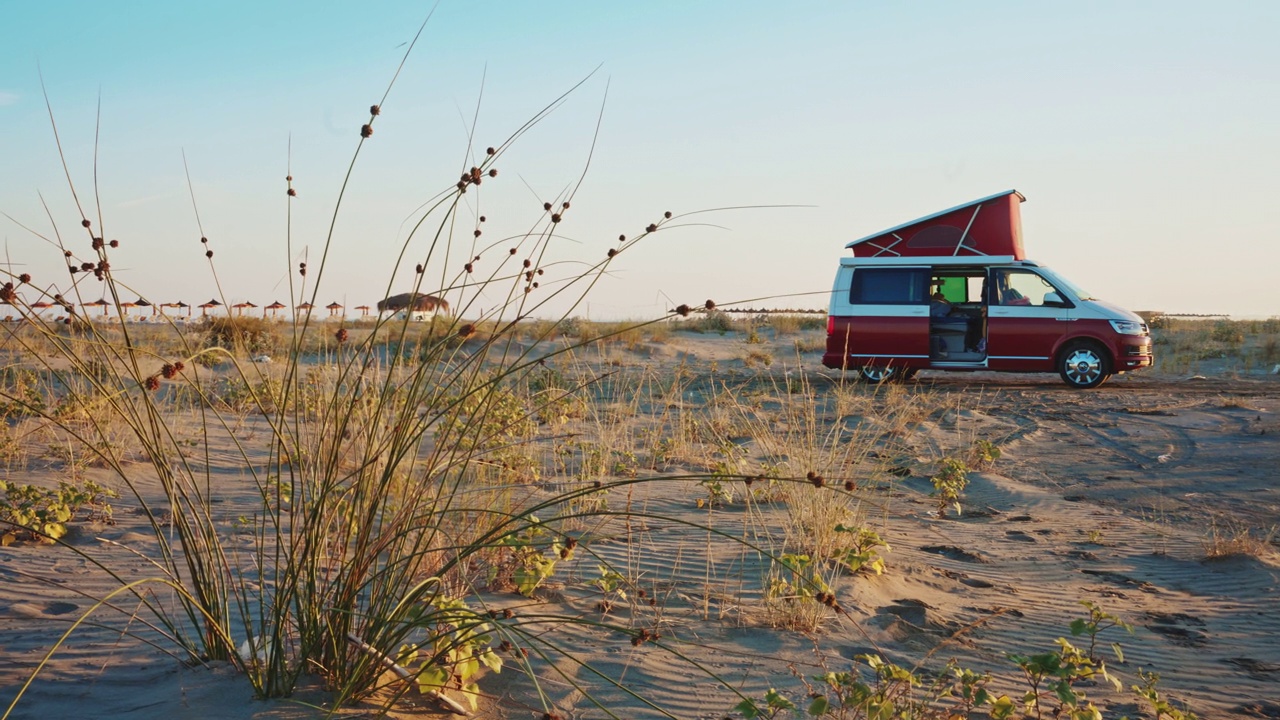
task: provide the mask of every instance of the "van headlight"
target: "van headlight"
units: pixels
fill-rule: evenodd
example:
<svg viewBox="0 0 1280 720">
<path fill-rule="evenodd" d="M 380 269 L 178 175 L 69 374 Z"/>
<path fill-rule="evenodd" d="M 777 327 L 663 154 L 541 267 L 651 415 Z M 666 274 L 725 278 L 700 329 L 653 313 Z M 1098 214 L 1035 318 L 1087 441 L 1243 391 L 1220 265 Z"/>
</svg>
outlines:
<svg viewBox="0 0 1280 720">
<path fill-rule="evenodd" d="M 1117 333 L 1128 335 L 1147 335 L 1147 328 L 1145 323 L 1133 321 L 1121 320 L 1109 320 L 1110 324 Z"/>
</svg>

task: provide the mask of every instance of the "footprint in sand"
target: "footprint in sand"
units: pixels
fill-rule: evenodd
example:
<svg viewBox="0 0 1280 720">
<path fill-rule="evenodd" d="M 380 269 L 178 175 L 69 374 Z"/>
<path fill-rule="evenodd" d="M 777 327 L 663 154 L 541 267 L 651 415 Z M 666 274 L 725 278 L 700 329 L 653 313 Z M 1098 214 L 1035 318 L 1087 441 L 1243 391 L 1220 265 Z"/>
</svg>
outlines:
<svg viewBox="0 0 1280 720">
<path fill-rule="evenodd" d="M 37 618 L 43 618 L 60 616 L 72 613 L 78 610 L 79 606 L 71 602 L 50 601 L 42 603 L 17 603 L 10 607 L 9 611 L 16 615 Z"/>
<path fill-rule="evenodd" d="M 923 552 L 941 555 L 948 558 L 965 562 L 980 563 L 984 564 L 988 562 L 985 558 L 973 552 L 951 545 L 932 545 L 919 548 Z"/>
</svg>

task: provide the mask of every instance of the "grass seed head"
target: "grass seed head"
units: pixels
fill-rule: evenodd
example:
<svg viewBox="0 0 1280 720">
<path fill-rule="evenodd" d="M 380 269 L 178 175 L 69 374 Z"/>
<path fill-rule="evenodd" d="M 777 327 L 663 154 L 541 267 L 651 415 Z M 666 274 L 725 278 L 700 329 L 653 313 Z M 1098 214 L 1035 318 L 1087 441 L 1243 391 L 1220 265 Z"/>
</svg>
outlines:
<svg viewBox="0 0 1280 720">
<path fill-rule="evenodd" d="M 543 207 L 544 211 L 550 211 L 553 205 L 549 202 L 544 202 L 544 203 Z"/>
<path fill-rule="evenodd" d="M 656 224 L 650 223 L 646 228 L 646 232 L 651 233 L 655 232 L 658 228 Z"/>
<path fill-rule="evenodd" d="M 99 237 L 93 237 L 91 245 L 92 245 L 92 249 L 96 250 L 100 249 L 104 247 L 104 243 L 103 238 Z"/>
<path fill-rule="evenodd" d="M 85 228 L 90 228 L 91 226 L 91 221 L 87 219 L 82 219 L 81 225 Z"/>
<path fill-rule="evenodd" d="M 19 283 L 26 284 L 31 282 L 31 275 L 28 273 L 22 273 L 19 277 Z"/>
<path fill-rule="evenodd" d="M 114 239 L 108 243 L 111 248 L 118 248 L 120 244 L 118 240 Z"/>
<path fill-rule="evenodd" d="M 174 364 L 166 363 L 161 370 L 161 375 L 166 379 L 172 379 L 176 377 L 178 373 L 178 369 Z"/>
<path fill-rule="evenodd" d="M 671 219 L 673 215 L 672 216 L 672 212 L 668 211 L 667 211 L 665 212 L 664 213 L 664 218 L 669 219 Z"/>
<path fill-rule="evenodd" d="M 361 138 L 369 138 L 373 134 L 373 130 L 370 124 L 364 124 L 361 129 Z"/>
<path fill-rule="evenodd" d="M 213 251 L 211 250 L 206 250 L 205 254 L 206 258 L 212 259 L 213 255 Z"/>
<path fill-rule="evenodd" d="M 161 384 L 159 378 L 153 375 L 146 378 L 144 382 L 144 386 L 147 391 L 153 392 L 159 389 Z"/>
<path fill-rule="evenodd" d="M 372 116 L 376 116 L 380 115 L 380 105 L 375 104 L 370 107 L 370 113 Z"/>
<path fill-rule="evenodd" d="M 554 223 L 559 223 L 562 216 L 558 213 L 553 213 L 551 216 L 551 221 Z"/>
<path fill-rule="evenodd" d="M 473 231 L 473 236 L 477 238 L 481 236 L 482 235 L 482 231 L 478 228 Z"/>
<path fill-rule="evenodd" d="M 497 176 L 498 175 L 498 171 L 496 168 L 492 168 L 488 171 L 488 175 L 492 178 Z"/>
<path fill-rule="evenodd" d="M 424 264 L 418 263 L 420 264 L 417 264 L 415 269 L 417 274 L 423 274 L 425 269 L 423 265 Z"/>
<path fill-rule="evenodd" d="M 675 310 L 676 313 L 682 317 L 688 317 L 690 313 L 691 309 L 687 304 L 680 304 Z"/>
<path fill-rule="evenodd" d="M 335 337 L 338 343 L 345 343 L 349 338 L 349 331 L 345 328 L 339 328 L 335 333 Z"/>
<path fill-rule="evenodd" d="M 490 156 L 494 155 L 496 153 L 496 149 L 491 146 L 486 149 L 486 154 Z"/>
<path fill-rule="evenodd" d="M 473 272 L 473 264 L 471 263 L 465 263 L 464 268 L 465 272 L 469 274 Z"/>
<path fill-rule="evenodd" d="M 288 197 L 296 197 L 297 193 L 295 189 L 293 188 L 288 188 L 287 193 Z"/>
</svg>

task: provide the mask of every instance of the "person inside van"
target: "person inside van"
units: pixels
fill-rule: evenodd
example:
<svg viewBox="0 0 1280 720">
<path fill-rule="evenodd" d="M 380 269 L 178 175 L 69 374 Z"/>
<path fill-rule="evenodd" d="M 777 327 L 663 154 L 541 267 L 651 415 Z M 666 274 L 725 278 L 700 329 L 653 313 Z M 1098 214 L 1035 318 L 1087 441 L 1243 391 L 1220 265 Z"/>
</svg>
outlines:
<svg viewBox="0 0 1280 720">
<path fill-rule="evenodd" d="M 932 296 L 930 307 L 930 315 L 935 318 L 946 317 L 950 315 L 952 310 L 952 306 L 939 289 Z"/>
<path fill-rule="evenodd" d="M 1009 285 L 1008 272 L 997 272 L 995 275 L 996 282 L 995 289 L 995 304 L 1000 305 L 1027 305 L 1031 302 L 1024 295 L 1014 288 Z"/>
</svg>

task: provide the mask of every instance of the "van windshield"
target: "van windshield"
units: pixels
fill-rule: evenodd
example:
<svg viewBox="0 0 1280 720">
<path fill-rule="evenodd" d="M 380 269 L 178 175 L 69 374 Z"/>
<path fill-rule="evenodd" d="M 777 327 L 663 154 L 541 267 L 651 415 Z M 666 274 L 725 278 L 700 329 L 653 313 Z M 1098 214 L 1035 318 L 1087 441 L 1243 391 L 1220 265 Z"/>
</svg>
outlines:
<svg viewBox="0 0 1280 720">
<path fill-rule="evenodd" d="M 1054 284 L 1072 294 L 1078 299 L 1082 301 L 1098 299 L 1091 294 L 1091 293 L 1066 279 L 1046 267 L 1042 266 L 1038 268 L 1052 280 Z"/>
</svg>

